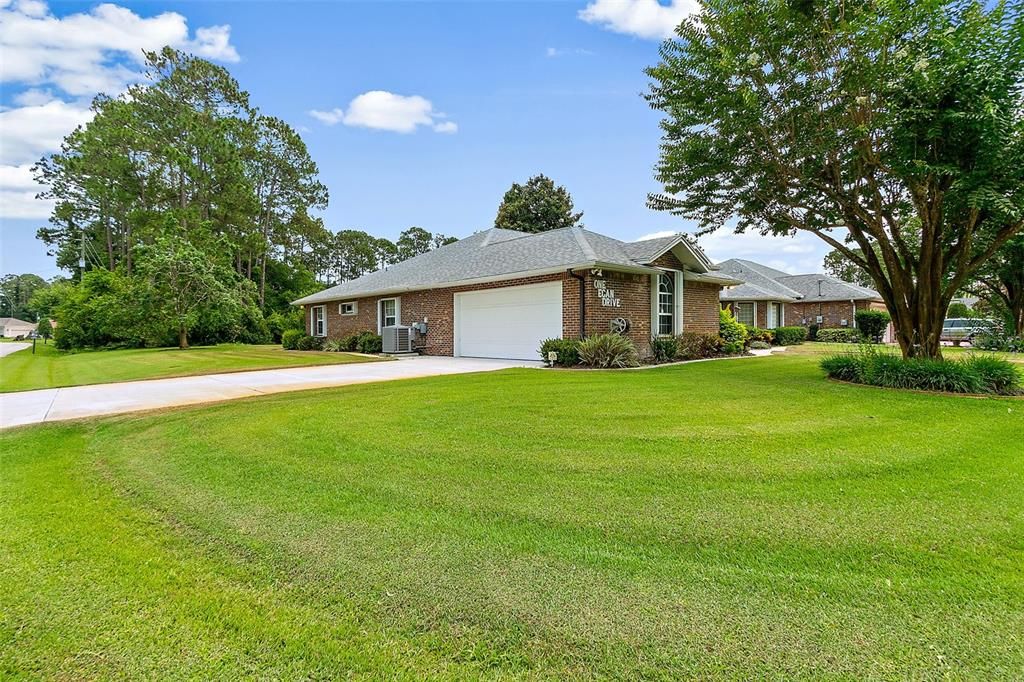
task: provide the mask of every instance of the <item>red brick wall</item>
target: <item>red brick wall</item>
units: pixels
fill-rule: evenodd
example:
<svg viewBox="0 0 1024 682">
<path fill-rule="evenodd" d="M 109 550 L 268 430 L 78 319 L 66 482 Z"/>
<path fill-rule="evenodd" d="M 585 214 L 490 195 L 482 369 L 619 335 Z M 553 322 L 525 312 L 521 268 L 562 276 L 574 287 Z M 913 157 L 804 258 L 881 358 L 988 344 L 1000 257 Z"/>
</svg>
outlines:
<svg viewBox="0 0 1024 682">
<path fill-rule="evenodd" d="M 648 351 L 651 334 L 651 275 L 607 271 L 603 271 L 602 277 L 596 277 L 588 270 L 576 272 L 585 276 L 586 330 L 587 335 L 605 334 L 611 332 L 611 320 L 624 317 L 630 324 L 630 330 L 627 335 L 643 354 Z M 564 291 L 563 309 L 572 308 L 572 324 L 566 330 L 566 337 L 579 338 L 579 281 L 571 280 L 570 289 Z M 594 283 L 599 280 L 604 280 L 606 290 L 614 291 L 614 298 L 618 300 L 619 307 L 604 304 L 598 288 Z"/>
<path fill-rule="evenodd" d="M 706 334 L 718 334 L 719 328 L 720 293 L 721 289 L 720 285 L 691 281 L 684 281 L 683 316 L 683 330 Z"/>
<path fill-rule="evenodd" d="M 788 304 L 787 317 L 793 325 L 810 325 L 816 323 L 816 316 L 821 315 L 823 319 L 819 326 L 824 327 L 841 327 L 843 319 L 847 320 L 847 327 L 854 327 L 854 317 L 853 304 L 849 300 L 845 301 L 805 301 Z M 877 309 L 885 310 L 883 303 L 862 300 L 856 302 L 856 310 Z"/>
</svg>

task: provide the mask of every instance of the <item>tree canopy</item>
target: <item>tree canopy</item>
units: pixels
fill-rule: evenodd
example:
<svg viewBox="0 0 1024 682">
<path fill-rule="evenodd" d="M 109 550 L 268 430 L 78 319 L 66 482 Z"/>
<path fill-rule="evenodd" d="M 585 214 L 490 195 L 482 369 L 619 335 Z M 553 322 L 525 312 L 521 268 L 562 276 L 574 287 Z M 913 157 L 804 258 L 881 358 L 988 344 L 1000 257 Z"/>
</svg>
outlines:
<svg viewBox="0 0 1024 682">
<path fill-rule="evenodd" d="M 708 0 L 701 14 L 680 24 L 676 39 L 663 43 L 660 63 L 647 71 L 653 82 L 647 100 L 665 115 L 657 176 L 666 192 L 650 197 L 650 206 L 698 221 L 706 233 L 736 219 L 737 231 L 756 230 L 765 234 L 791 235 L 800 229 L 816 235 L 870 275 L 892 315 L 903 354 L 939 357 L 942 319 L 952 297 L 992 255 L 1024 226 L 1024 107 L 1024 22 L 1019 2 L 994 4 L 948 0 L 897 0 L 885 3 L 846 3 L 838 1 L 742 3 Z M 903 232 L 909 220 L 916 220 L 920 230 L 909 240 Z"/>
<path fill-rule="evenodd" d="M 555 185 L 554 181 L 542 174 L 530 178 L 524 185 L 514 183 L 505 194 L 499 207 L 495 221 L 495 227 L 531 233 L 537 233 L 567 227 L 581 226 L 582 212 L 574 212 L 573 200 L 565 187 Z"/>
</svg>

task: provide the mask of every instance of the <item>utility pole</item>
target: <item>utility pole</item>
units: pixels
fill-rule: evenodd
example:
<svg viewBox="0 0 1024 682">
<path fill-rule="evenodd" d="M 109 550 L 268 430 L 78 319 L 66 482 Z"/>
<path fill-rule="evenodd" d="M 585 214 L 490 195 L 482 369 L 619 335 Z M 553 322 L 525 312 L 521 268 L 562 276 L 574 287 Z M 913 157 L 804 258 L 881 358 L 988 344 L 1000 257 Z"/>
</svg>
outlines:
<svg viewBox="0 0 1024 682">
<path fill-rule="evenodd" d="M 80 271 L 80 281 L 84 276 L 85 262 L 85 229 L 83 228 L 81 232 L 79 265 Z"/>
</svg>

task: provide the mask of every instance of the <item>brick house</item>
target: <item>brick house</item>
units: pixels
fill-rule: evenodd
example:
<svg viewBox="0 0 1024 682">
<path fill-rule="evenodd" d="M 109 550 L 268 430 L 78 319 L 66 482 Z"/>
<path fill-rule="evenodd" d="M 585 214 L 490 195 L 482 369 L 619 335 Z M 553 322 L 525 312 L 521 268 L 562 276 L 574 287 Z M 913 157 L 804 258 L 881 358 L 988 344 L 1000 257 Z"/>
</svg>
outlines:
<svg viewBox="0 0 1024 682">
<path fill-rule="evenodd" d="M 627 243 L 577 227 L 532 234 L 494 228 L 297 300 L 306 312 L 307 329 L 314 336 L 337 338 L 364 330 L 382 331 L 385 327 L 406 326 L 413 328 L 413 347 L 428 355 L 536 359 L 541 341 L 547 338 L 572 338 L 614 331 L 630 336 L 642 353 L 648 352 L 651 335 L 680 333 L 685 330 L 711 334 L 718 331 L 719 292 L 724 285 L 739 284 L 738 280 L 722 276 L 699 248 L 683 235 Z"/>
<path fill-rule="evenodd" d="M 739 285 L 728 287 L 721 294 L 722 305 L 730 307 L 737 319 L 747 325 L 770 329 L 781 326 L 794 325 L 808 326 L 814 324 L 824 327 L 856 327 L 855 313 L 860 310 L 872 309 L 886 310 L 883 300 L 876 291 L 823 274 L 808 274 L 792 275 L 749 260 L 732 259 L 719 264 L 719 273 L 742 281 Z"/>
</svg>

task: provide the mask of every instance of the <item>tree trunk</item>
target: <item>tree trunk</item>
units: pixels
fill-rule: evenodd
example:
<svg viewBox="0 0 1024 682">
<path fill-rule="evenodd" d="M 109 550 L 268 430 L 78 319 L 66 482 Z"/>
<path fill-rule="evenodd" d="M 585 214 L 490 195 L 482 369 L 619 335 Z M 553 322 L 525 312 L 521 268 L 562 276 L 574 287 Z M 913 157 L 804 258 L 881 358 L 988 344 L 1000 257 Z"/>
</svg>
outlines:
<svg viewBox="0 0 1024 682">
<path fill-rule="evenodd" d="M 266 263 L 267 257 L 265 253 L 261 259 L 260 274 L 259 301 L 260 308 L 262 309 L 265 303 L 266 275 Z"/>
<path fill-rule="evenodd" d="M 189 348 L 187 337 L 187 328 L 183 325 L 179 325 L 178 335 L 179 339 L 179 349 L 185 350 Z"/>
</svg>

